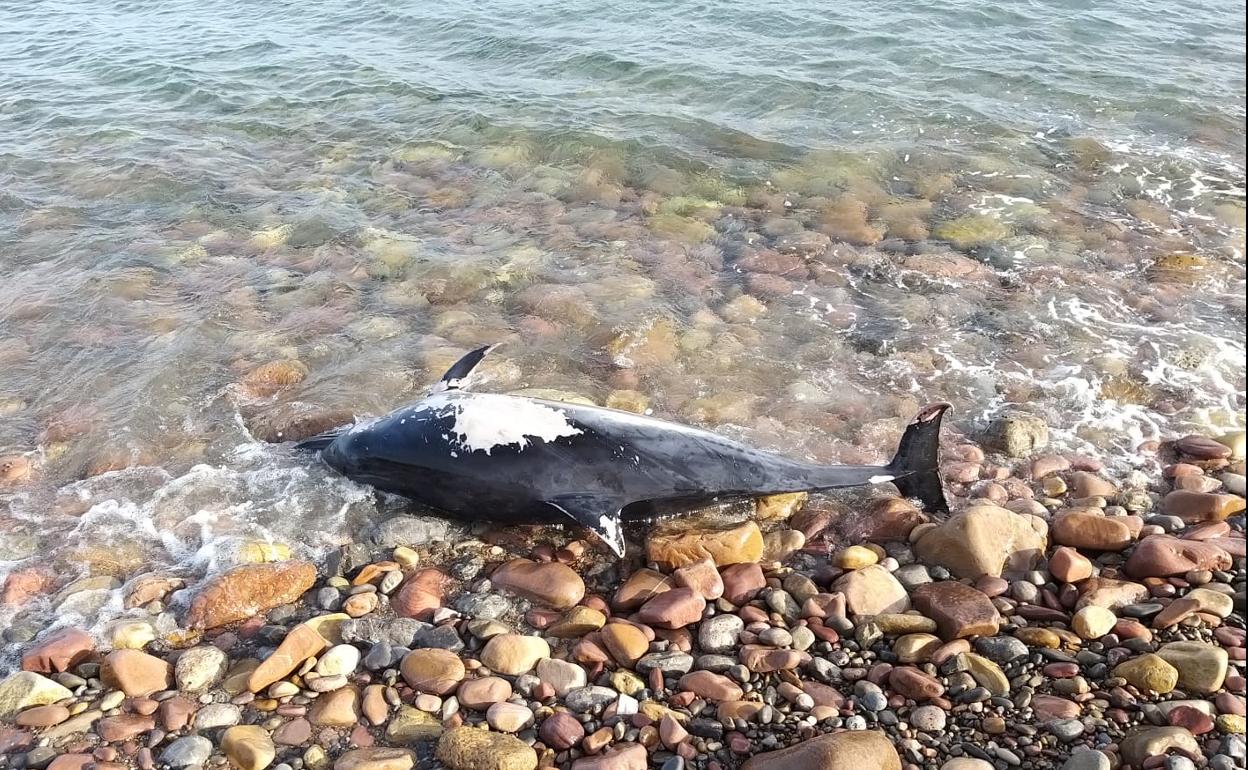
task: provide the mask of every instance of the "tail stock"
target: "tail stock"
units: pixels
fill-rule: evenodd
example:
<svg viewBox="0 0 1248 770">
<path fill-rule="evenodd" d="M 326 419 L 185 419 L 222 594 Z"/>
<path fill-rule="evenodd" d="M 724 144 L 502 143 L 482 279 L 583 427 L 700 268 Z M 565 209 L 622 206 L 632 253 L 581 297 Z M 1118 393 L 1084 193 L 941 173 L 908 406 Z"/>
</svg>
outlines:
<svg viewBox="0 0 1248 770">
<path fill-rule="evenodd" d="M 900 442 L 897 453 L 887 467 L 895 476 L 892 483 L 897 487 L 903 496 L 921 500 L 925 509 L 930 512 L 947 512 L 948 508 L 938 467 L 938 455 L 941 422 L 944 414 L 951 406 L 946 403 L 936 403 L 924 407 L 916 416 L 907 428 Z"/>
</svg>

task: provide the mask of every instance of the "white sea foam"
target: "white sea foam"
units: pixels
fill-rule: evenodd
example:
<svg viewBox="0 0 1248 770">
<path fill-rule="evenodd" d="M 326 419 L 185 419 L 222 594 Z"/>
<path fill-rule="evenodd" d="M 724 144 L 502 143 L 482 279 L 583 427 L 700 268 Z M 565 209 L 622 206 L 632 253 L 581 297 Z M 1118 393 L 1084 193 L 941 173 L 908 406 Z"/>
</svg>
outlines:
<svg viewBox="0 0 1248 770">
<path fill-rule="evenodd" d="M 67 583 L 91 573 L 90 563 L 113 558 L 123 564 L 138 560 L 142 568 L 127 576 L 164 571 L 182 576 L 192 590 L 202 578 L 239 564 L 245 544 L 276 543 L 288 545 L 296 557 L 317 558 L 353 537 L 354 531 L 378 517 L 372 490 L 315 466 L 307 455 L 297 455 L 280 446 L 248 441 L 218 463 L 201 463 L 176 476 L 151 467 L 128 468 L 75 482 L 55 491 L 56 499 L 79 501 L 87 509 L 77 517 L 50 512 L 48 499 L 35 495 L 13 497 L 10 507 L 15 518 L 42 536 L 40 542 L 57 554 L 83 554 L 68 563 L 82 572 L 64 575 L 62 563 L 49 558 L 45 563 L 59 571 L 58 582 Z M 26 611 L 42 617 L 39 631 L 73 625 L 103 634 L 109 622 L 141 611 L 123 609 L 124 587 L 42 597 L 35 605 L 17 612 L 0 608 L 0 627 L 5 627 Z M 0 555 L 0 583 L 11 570 L 37 563 L 21 553 L 22 558 L 6 561 Z M 174 597 L 171 609 L 178 610 L 192 591 L 185 591 Z M 10 662 L 3 657 L 15 649 L 0 646 L 0 671 Z"/>
</svg>

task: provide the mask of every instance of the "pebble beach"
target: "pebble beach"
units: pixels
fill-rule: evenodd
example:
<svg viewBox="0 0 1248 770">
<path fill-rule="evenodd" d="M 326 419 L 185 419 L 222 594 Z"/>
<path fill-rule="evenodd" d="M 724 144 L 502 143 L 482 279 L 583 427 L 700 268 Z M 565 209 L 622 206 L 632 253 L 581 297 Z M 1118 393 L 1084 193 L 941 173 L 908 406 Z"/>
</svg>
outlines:
<svg viewBox="0 0 1248 770">
<path fill-rule="evenodd" d="M 1183 437 L 1138 448 L 1149 470 L 1116 479 L 1097 458 L 1046 453 L 1044 424 L 1014 414 L 994 427 L 992 443 L 950 445 L 944 467 L 958 496 L 954 514 L 934 520 L 900 498 L 884 496 L 846 506 L 797 494 L 761 499 L 745 520 L 675 517 L 648 529 L 623 562 L 611 562 L 574 531 L 553 539 L 514 527 L 450 540 L 424 517 L 397 516 L 318 563 L 288 558 L 271 546 L 190 591 L 178 577 L 151 573 L 125 583 L 125 614 L 102 637 L 68 626 L 25 646 L 19 670 L 0 682 L 0 762 L 13 770 L 233 769 L 244 770 L 531 770 L 544 766 L 578 770 L 783 770 L 1060 768 L 1064 770 L 1242 768 L 1245 757 L 1245 644 L 1244 433 Z M 2 600 L 20 605 L 52 578 L 36 566 L 7 577 Z"/>
</svg>

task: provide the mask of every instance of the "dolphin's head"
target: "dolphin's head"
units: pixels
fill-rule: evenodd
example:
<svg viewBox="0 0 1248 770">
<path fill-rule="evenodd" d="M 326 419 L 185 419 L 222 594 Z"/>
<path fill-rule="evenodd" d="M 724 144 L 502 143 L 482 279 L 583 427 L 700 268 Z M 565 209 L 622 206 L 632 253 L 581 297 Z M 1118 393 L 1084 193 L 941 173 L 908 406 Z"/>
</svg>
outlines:
<svg viewBox="0 0 1248 770">
<path fill-rule="evenodd" d="M 378 419 L 369 419 L 357 423 L 344 431 L 322 450 L 322 457 L 326 463 L 345 475 L 352 475 L 361 471 L 371 457 L 375 456 L 379 438 L 373 428 Z"/>
</svg>

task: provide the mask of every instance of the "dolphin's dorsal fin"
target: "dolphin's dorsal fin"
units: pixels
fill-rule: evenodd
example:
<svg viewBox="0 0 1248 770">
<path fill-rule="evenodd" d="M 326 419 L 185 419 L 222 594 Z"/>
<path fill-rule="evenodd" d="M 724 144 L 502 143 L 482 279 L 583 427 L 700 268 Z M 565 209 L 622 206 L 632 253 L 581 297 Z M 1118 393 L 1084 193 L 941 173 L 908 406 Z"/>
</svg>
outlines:
<svg viewBox="0 0 1248 770">
<path fill-rule="evenodd" d="M 579 524 L 591 530 L 619 557 L 623 557 L 625 550 L 625 544 L 620 514 L 622 506 L 618 500 L 596 494 L 573 494 L 559 496 L 546 501 L 550 505 L 562 511 Z"/>
<path fill-rule="evenodd" d="M 439 381 L 431 390 L 435 393 L 450 390 L 459 389 L 471 372 L 479 363 L 496 345 L 486 345 L 471 351 L 463 356 L 445 372 Z"/>
</svg>

